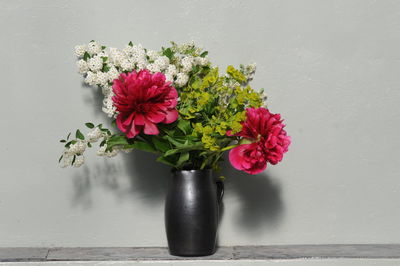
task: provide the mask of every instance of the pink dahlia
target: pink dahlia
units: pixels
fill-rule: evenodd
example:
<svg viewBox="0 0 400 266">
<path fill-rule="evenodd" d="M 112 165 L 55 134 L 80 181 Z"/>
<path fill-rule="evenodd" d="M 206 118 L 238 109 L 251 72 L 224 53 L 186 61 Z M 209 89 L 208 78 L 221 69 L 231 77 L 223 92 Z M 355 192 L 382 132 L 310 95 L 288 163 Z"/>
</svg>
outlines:
<svg viewBox="0 0 400 266">
<path fill-rule="evenodd" d="M 282 122 L 280 114 L 271 114 L 268 109 L 262 108 L 248 108 L 246 111 L 246 120 L 242 124 L 242 130 L 235 136 L 240 136 L 250 141 L 250 144 L 243 144 L 231 150 L 229 154 L 229 158 L 231 163 L 236 169 L 244 171 L 250 174 L 256 174 L 261 172 L 266 169 L 268 162 L 274 165 L 281 161 L 284 153 L 288 151 L 291 140 L 284 129 L 285 126 Z"/>
<path fill-rule="evenodd" d="M 176 109 L 178 94 L 175 88 L 171 86 L 171 82 L 165 82 L 165 78 L 164 74 L 160 73 L 151 74 L 148 70 L 142 70 L 138 72 L 134 71 L 127 74 L 122 73 L 118 79 L 114 80 L 113 87 L 114 96 L 112 98 L 114 105 L 119 113 L 116 119 L 117 126 L 121 131 L 125 133 L 128 138 L 133 138 L 142 131 L 148 135 L 157 135 L 159 131 L 156 124 L 161 123 L 171 123 L 177 120 L 178 114 Z"/>
</svg>

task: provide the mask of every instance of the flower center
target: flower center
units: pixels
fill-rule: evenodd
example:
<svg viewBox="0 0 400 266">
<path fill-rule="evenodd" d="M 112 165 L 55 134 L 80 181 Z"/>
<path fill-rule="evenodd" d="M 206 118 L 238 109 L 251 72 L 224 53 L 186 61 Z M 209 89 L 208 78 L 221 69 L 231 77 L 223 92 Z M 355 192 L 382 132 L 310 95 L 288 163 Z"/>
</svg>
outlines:
<svg viewBox="0 0 400 266">
<path fill-rule="evenodd" d="M 149 112 L 150 108 L 151 107 L 147 104 L 145 103 L 141 103 L 139 104 L 135 107 L 135 111 L 142 114 L 147 114 Z"/>
</svg>

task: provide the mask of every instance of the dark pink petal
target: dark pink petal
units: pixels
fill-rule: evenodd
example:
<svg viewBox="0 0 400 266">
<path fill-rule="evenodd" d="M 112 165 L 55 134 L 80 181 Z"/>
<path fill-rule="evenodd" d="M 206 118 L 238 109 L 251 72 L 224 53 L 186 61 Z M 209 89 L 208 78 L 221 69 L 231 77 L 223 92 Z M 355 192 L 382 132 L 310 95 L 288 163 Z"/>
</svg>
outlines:
<svg viewBox="0 0 400 266">
<path fill-rule="evenodd" d="M 148 135 L 158 135 L 159 133 L 159 131 L 156 125 L 153 123 L 149 121 L 146 121 L 145 125 L 144 123 L 144 133 Z"/>
<path fill-rule="evenodd" d="M 178 111 L 174 109 L 169 111 L 168 111 L 165 116 L 165 121 L 163 122 L 167 124 L 175 122 L 178 118 Z"/>
<path fill-rule="evenodd" d="M 141 132 L 151 135 L 158 134 L 159 132 L 156 124 L 161 123 L 173 123 L 178 117 L 178 113 L 175 108 L 177 104 L 178 94 L 175 88 L 171 86 L 171 82 L 165 82 L 165 75 L 161 73 L 152 74 L 147 70 L 142 70 L 138 72 L 133 71 L 129 73 L 123 73 L 113 83 L 113 91 L 115 95 L 111 98 L 118 114 L 117 121 L 118 128 L 129 137 L 134 137 Z"/>
<path fill-rule="evenodd" d="M 229 155 L 229 159 L 232 166 L 238 170 L 244 170 L 243 165 L 242 167 L 243 162 L 245 159 L 243 154 L 245 149 L 247 145 L 241 145 L 237 147 L 230 150 Z"/>
<path fill-rule="evenodd" d="M 249 140 L 254 142 L 248 146 L 241 145 L 230 152 L 230 161 L 235 168 L 252 174 L 259 173 L 267 167 L 267 163 L 276 164 L 282 160 L 284 153 L 288 151 L 291 140 L 284 129 L 285 126 L 279 114 L 271 114 L 267 108 L 248 108 L 246 111 L 246 119 L 242 124 L 242 130 L 235 135 Z M 227 136 L 231 135 L 231 131 L 228 131 Z"/>
<path fill-rule="evenodd" d="M 158 123 L 162 122 L 165 118 L 165 114 L 161 112 L 151 112 L 147 114 L 147 119 L 154 123 Z"/>
<path fill-rule="evenodd" d="M 135 124 L 138 125 L 145 125 L 145 118 L 143 114 L 136 114 L 135 119 Z"/>
</svg>

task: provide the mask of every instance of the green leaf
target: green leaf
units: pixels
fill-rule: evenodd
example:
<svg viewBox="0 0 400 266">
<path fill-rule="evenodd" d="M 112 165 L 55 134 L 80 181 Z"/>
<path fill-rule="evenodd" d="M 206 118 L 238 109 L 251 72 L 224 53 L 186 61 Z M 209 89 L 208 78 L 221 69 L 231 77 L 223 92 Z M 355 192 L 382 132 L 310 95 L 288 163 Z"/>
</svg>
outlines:
<svg viewBox="0 0 400 266">
<path fill-rule="evenodd" d="M 168 48 L 163 51 L 163 55 L 167 56 L 171 61 L 172 58 L 174 53 L 173 52 L 170 48 Z"/>
<path fill-rule="evenodd" d="M 185 152 L 181 153 L 176 166 L 178 167 L 182 166 L 185 162 L 189 160 L 190 154 L 189 156 L 189 152 Z"/>
<path fill-rule="evenodd" d="M 125 136 L 118 135 L 114 135 L 109 138 L 107 142 L 107 149 L 111 149 L 113 146 L 118 145 L 127 145 L 130 143 L 127 140 Z"/>
<path fill-rule="evenodd" d="M 181 151 L 178 149 L 172 149 L 167 151 L 166 151 L 164 155 L 166 157 L 170 156 L 179 152 Z"/>
<path fill-rule="evenodd" d="M 110 67 L 106 64 L 104 64 L 101 70 L 103 72 L 108 72 L 110 69 Z"/>
<path fill-rule="evenodd" d="M 200 57 L 204 57 L 203 58 L 208 55 L 208 51 L 205 51 L 201 53 L 200 56 Z"/>
<path fill-rule="evenodd" d="M 128 45 L 132 47 L 133 45 L 133 44 L 131 40 Z"/>
<path fill-rule="evenodd" d="M 156 136 L 153 136 L 152 139 L 152 141 L 156 149 L 163 153 L 167 151 L 171 148 L 168 142 L 169 141 L 167 141 Z"/>
<path fill-rule="evenodd" d="M 71 165 L 73 165 L 76 159 L 76 155 L 74 155 Z"/>
<path fill-rule="evenodd" d="M 104 146 L 106 144 L 106 140 L 104 140 L 100 143 L 100 147 Z"/>
<path fill-rule="evenodd" d="M 72 140 L 68 142 L 65 144 L 66 149 L 67 147 L 68 149 L 71 144 L 74 144 L 78 141 L 74 140 Z"/>
<path fill-rule="evenodd" d="M 185 144 L 180 142 L 175 139 L 177 138 L 174 138 L 168 135 L 165 135 L 167 136 L 162 137 L 166 139 L 174 145 L 178 147 L 182 147 L 186 145 Z"/>
<path fill-rule="evenodd" d="M 63 156 L 62 154 L 58 161 L 60 163 L 63 157 Z"/>
<path fill-rule="evenodd" d="M 195 73 L 199 72 L 200 68 L 201 70 L 200 66 L 197 65 L 192 67 L 192 72 Z"/>
<path fill-rule="evenodd" d="M 174 134 L 174 130 L 172 130 L 162 127 L 159 128 L 165 133 L 170 136 L 173 136 Z"/>
<path fill-rule="evenodd" d="M 116 120 L 113 120 L 111 123 L 112 126 L 116 128 L 117 128 Z"/>
<path fill-rule="evenodd" d="M 90 54 L 87 52 L 85 52 L 83 58 L 84 61 L 86 61 L 91 58 Z"/>
<path fill-rule="evenodd" d="M 101 46 L 101 49 L 104 50 L 106 49 L 106 46 Z"/>
<path fill-rule="evenodd" d="M 165 157 L 173 155 L 177 153 L 190 151 L 193 150 L 200 150 L 204 147 L 203 146 L 202 144 L 197 144 L 199 145 L 194 145 L 182 147 L 181 148 L 171 149 L 165 152 L 165 154 L 163 155 L 167 156 Z"/>
<path fill-rule="evenodd" d="M 189 121 L 188 120 L 180 119 L 177 125 L 177 126 L 184 134 L 188 134 L 191 133 L 191 125 Z"/>
<path fill-rule="evenodd" d="M 85 139 L 83 134 L 81 133 L 79 129 L 75 132 L 77 133 L 75 134 L 77 139 L 85 140 L 83 139 Z"/>
<path fill-rule="evenodd" d="M 63 139 L 60 140 L 61 143 L 65 143 L 67 141 Z"/>
<path fill-rule="evenodd" d="M 107 129 L 103 128 L 99 129 L 103 132 L 108 133 L 106 134 L 111 135 L 111 131 Z"/>
<path fill-rule="evenodd" d="M 140 150 L 144 151 L 149 152 L 155 153 L 156 151 L 156 149 L 150 144 L 146 142 L 140 141 L 135 141 L 134 144 L 134 148 Z"/>
<path fill-rule="evenodd" d="M 88 141 L 87 146 L 91 148 L 92 146 L 93 145 L 89 142 Z"/>
<path fill-rule="evenodd" d="M 103 61 L 104 64 L 108 59 L 108 57 L 104 56 L 102 57 L 101 57 Z"/>
<path fill-rule="evenodd" d="M 157 158 L 156 161 L 159 162 L 160 162 L 172 167 L 175 167 L 175 164 L 170 161 L 169 159 L 164 157 L 165 156 L 161 156 Z"/>
<path fill-rule="evenodd" d="M 84 124 L 86 125 L 86 126 L 91 129 L 94 128 L 94 124 L 89 122 Z"/>
<path fill-rule="evenodd" d="M 194 47 L 193 47 L 189 49 L 184 53 L 187 54 L 193 54 L 195 52 L 196 48 Z"/>
<path fill-rule="evenodd" d="M 67 136 L 67 140 L 68 140 L 71 134 L 71 131 Z"/>
</svg>

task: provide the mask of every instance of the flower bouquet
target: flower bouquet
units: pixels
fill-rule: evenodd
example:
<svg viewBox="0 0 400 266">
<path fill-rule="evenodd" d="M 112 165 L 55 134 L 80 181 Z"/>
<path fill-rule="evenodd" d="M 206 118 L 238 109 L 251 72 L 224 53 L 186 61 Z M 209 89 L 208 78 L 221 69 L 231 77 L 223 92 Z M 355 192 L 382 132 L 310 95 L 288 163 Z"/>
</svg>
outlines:
<svg viewBox="0 0 400 266">
<path fill-rule="evenodd" d="M 73 139 L 69 135 L 60 141 L 66 146 L 59 160 L 63 167 L 69 166 L 80 167 L 84 162 L 84 151 L 99 142 L 98 156 L 112 157 L 122 151 L 129 152 L 136 149 L 157 154 L 157 161 L 170 166 L 174 171 L 166 201 L 166 228 L 171 255 L 205 255 L 214 253 L 215 245 L 216 226 L 218 219 L 218 201 L 222 196 L 221 182 L 216 186 L 211 176 L 211 170 L 217 171 L 224 152 L 229 150 L 229 159 L 233 167 L 250 174 L 256 174 L 265 170 L 268 164 L 276 164 L 281 161 L 290 143 L 290 139 L 285 130 L 280 115 L 271 113 L 265 106 L 266 97 L 262 90 L 257 91 L 251 88 L 249 84 L 255 74 L 255 64 L 241 65 L 237 68 L 229 65 L 223 73 L 208 60 L 208 52 L 198 47 L 193 43 L 177 44 L 172 41 L 170 47 L 162 47 L 160 51 L 149 50 L 130 42 L 124 49 L 108 48 L 99 44 L 94 40 L 85 45 L 76 46 L 75 53 L 78 58 L 77 64 L 79 72 L 85 77 L 85 83 L 100 88 L 104 97 L 102 109 L 112 121 L 113 130 L 106 128 L 101 124 L 85 123 L 90 130 L 85 136 L 78 128 Z M 197 200 L 193 203 L 193 192 Z"/>
</svg>

